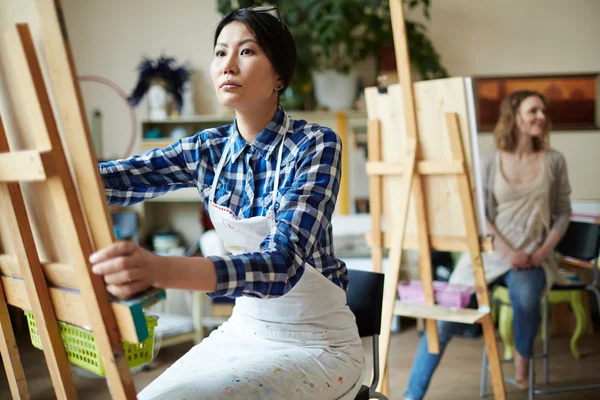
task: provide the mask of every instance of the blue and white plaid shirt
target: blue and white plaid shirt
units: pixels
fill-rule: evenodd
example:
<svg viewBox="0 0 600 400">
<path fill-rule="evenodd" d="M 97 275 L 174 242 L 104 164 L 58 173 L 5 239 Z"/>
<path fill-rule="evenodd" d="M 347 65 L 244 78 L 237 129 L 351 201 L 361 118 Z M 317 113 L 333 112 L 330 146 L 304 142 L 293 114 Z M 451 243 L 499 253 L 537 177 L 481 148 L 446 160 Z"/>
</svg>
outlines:
<svg viewBox="0 0 600 400">
<path fill-rule="evenodd" d="M 262 243 L 258 252 L 220 257 L 211 256 L 217 275 L 217 289 L 213 296 L 248 296 L 265 298 L 282 296 L 292 289 L 301 277 L 306 263 L 314 267 L 335 284 L 346 290 L 347 284 L 347 272 L 345 264 L 333 256 L 331 219 L 339 189 L 342 147 L 340 138 L 333 130 L 292 118 L 289 130 L 285 137 L 280 174 L 280 181 L 275 208 L 276 225 Z M 215 203 L 229 208 L 240 218 L 263 216 L 271 205 L 278 146 L 283 137 L 278 133 L 285 121 L 285 112 L 279 107 L 273 119 L 250 145 L 239 134 L 235 123 L 217 128 L 205 130 L 162 149 L 154 149 L 143 155 L 99 164 L 109 203 L 113 205 L 131 205 L 182 188 L 197 187 L 204 206 L 208 209 L 209 196 L 216 168 L 228 140 L 233 140 L 230 158 L 221 172 L 214 199 Z"/>
</svg>

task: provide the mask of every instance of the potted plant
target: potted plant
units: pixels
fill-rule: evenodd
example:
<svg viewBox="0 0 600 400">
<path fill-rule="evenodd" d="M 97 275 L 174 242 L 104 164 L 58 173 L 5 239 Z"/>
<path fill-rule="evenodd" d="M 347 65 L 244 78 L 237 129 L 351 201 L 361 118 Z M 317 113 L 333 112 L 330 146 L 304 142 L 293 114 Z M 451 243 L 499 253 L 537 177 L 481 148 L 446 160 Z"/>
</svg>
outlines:
<svg viewBox="0 0 600 400">
<path fill-rule="evenodd" d="M 391 23 L 386 1 L 326 0 L 309 0 L 302 3 L 305 23 L 303 26 L 310 31 L 310 46 L 313 58 L 313 68 L 312 72 L 316 99 L 319 104 L 333 110 L 350 109 L 357 94 L 358 88 L 358 74 L 355 65 L 371 56 L 377 55 L 383 42 L 391 38 Z"/>
<path fill-rule="evenodd" d="M 370 57 L 379 62 L 382 49 L 393 45 L 393 38 L 388 0 L 314 0 L 292 1 L 236 0 L 237 8 L 269 4 L 277 5 L 281 15 L 295 39 L 298 50 L 298 80 L 306 81 L 312 77 L 318 102 L 332 109 L 349 109 L 355 99 L 358 86 L 358 80 L 355 68 L 356 64 Z M 431 42 L 426 35 L 426 25 L 406 20 L 406 26 L 411 62 L 423 79 L 439 78 L 447 75 Z M 405 0 L 410 10 L 421 5 L 425 18 L 429 19 L 430 0 Z M 218 0 L 218 10 L 224 14 L 232 10 L 232 0 Z"/>
</svg>

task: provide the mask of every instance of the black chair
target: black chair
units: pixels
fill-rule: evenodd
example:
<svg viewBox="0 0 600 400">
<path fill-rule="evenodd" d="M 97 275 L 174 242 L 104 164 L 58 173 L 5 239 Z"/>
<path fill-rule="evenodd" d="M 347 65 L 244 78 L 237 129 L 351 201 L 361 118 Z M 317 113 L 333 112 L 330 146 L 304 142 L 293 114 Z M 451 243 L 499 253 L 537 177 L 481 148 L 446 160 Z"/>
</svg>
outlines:
<svg viewBox="0 0 600 400">
<path fill-rule="evenodd" d="M 600 291 L 598 288 L 598 279 L 599 271 L 597 263 L 600 250 L 600 225 L 588 222 L 571 221 L 564 236 L 555 249 L 555 253 L 565 258 L 569 258 L 593 264 L 593 273 L 591 282 L 579 282 L 565 285 L 557 284 L 553 285 L 552 291 L 561 290 L 587 290 L 591 292 L 595 295 L 598 306 L 598 310 L 600 313 Z M 600 384 L 567 387 L 550 390 L 535 389 L 535 363 L 530 361 L 530 377 L 529 398 L 533 400 L 536 394 L 551 394 L 575 391 L 596 389 L 600 388 Z M 550 356 L 549 349 L 549 309 L 548 298 L 544 296 L 545 339 L 543 343 L 543 351 L 541 355 L 544 363 L 544 382 L 549 385 L 549 360 Z"/>
<path fill-rule="evenodd" d="M 388 400 L 386 396 L 376 391 L 377 386 L 379 382 L 379 345 L 378 340 L 380 332 L 384 281 L 384 275 L 379 273 L 355 270 L 349 270 L 349 287 L 347 293 L 347 302 L 349 307 L 355 316 L 360 337 L 372 337 L 373 347 L 373 379 L 370 387 L 363 385 L 354 400 L 362 400 L 377 399 Z"/>
<path fill-rule="evenodd" d="M 594 223 L 571 221 L 565 234 L 555 249 L 555 253 L 560 256 L 591 264 L 593 268 L 592 282 L 575 282 L 571 284 L 553 284 L 551 291 L 564 290 L 588 290 L 594 294 L 600 311 L 600 291 L 598 287 L 599 269 L 597 264 L 600 251 L 600 225 Z M 529 365 L 529 381 L 528 396 L 529 400 L 533 400 L 536 395 L 554 394 L 572 391 L 588 390 L 600 388 L 600 384 L 596 384 L 581 386 L 575 386 L 546 390 L 536 389 L 535 380 L 535 359 L 543 359 L 544 382 L 549 385 L 549 311 L 548 296 L 543 297 L 543 324 L 545 328 L 542 353 L 534 356 Z M 486 393 L 488 368 L 487 355 L 485 349 L 484 350 L 480 395 L 484 397 Z M 511 384 L 513 379 L 507 379 Z"/>
</svg>

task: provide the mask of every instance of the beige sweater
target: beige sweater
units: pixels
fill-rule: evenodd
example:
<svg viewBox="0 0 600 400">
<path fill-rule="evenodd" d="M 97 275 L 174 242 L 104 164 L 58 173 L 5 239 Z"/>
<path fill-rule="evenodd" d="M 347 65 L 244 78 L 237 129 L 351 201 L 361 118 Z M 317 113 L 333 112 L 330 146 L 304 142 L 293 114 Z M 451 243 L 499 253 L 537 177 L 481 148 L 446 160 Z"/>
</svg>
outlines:
<svg viewBox="0 0 600 400">
<path fill-rule="evenodd" d="M 562 236 L 568 227 L 571 211 L 571 206 L 569 196 L 571 191 L 568 179 L 566 163 L 562 154 L 556 151 L 549 151 L 546 156 L 547 169 L 549 173 L 550 185 L 548 206 L 550 211 L 550 229 L 558 231 Z M 484 197 L 486 218 L 492 223 L 496 221 L 498 204 L 494 195 L 494 188 L 497 165 L 497 152 L 493 152 L 481 158 L 482 178 L 482 184 L 484 192 Z M 488 283 L 494 280 L 504 272 L 510 270 L 510 265 L 500 252 L 496 251 L 490 253 L 483 253 L 482 257 L 486 279 Z M 450 279 L 450 283 L 474 286 L 474 281 L 470 256 L 466 251 L 459 259 Z M 547 275 L 547 287 L 549 288 L 558 277 L 554 265 L 545 265 L 552 268 L 545 268 Z"/>
<path fill-rule="evenodd" d="M 551 229 L 558 231 L 562 235 L 565 233 L 569 223 L 571 212 L 571 205 L 570 198 L 571 188 L 569 183 L 566 162 L 563 155 L 559 152 L 551 149 L 546 156 L 546 161 L 551 172 L 551 176 L 552 182 L 550 192 L 549 205 L 551 212 Z M 495 221 L 496 215 L 497 203 L 493 193 L 496 165 L 496 152 L 492 152 L 482 157 L 481 161 L 482 175 L 482 182 L 484 190 L 484 197 L 486 217 L 491 222 Z"/>
</svg>

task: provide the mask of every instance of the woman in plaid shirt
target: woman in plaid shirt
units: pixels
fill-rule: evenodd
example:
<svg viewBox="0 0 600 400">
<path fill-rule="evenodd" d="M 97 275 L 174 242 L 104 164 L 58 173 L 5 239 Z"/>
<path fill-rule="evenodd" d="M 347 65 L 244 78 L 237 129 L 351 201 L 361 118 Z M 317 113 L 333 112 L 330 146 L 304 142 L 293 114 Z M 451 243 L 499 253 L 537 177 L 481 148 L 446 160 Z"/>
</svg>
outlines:
<svg viewBox="0 0 600 400">
<path fill-rule="evenodd" d="M 235 110 L 236 118 L 231 125 L 206 130 L 161 149 L 155 149 L 143 155 L 101 164 L 100 168 L 109 202 L 118 205 L 129 205 L 185 187 L 196 187 L 214 226 L 230 255 L 203 258 L 166 257 L 153 254 L 130 242 L 119 242 L 92 255 L 93 272 L 103 275 L 109 292 L 117 297 L 126 298 L 154 286 L 158 287 L 205 291 L 211 296 L 228 296 L 237 299 L 230 319 L 185 355 L 140 393 L 140 399 L 247 399 L 251 397 L 263 399 L 354 399 L 363 379 L 363 354 L 354 317 L 346 304 L 347 269 L 333 254 L 331 220 L 339 187 L 341 159 L 341 140 L 331 129 L 290 118 L 279 104 L 279 98 L 290 83 L 296 60 L 296 45 L 274 6 L 236 10 L 222 18 L 216 30 L 211 75 L 219 101 Z"/>
</svg>

